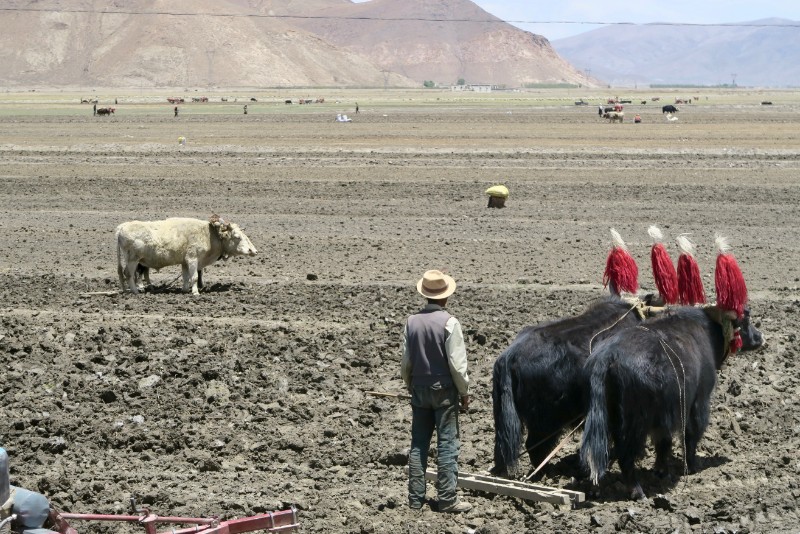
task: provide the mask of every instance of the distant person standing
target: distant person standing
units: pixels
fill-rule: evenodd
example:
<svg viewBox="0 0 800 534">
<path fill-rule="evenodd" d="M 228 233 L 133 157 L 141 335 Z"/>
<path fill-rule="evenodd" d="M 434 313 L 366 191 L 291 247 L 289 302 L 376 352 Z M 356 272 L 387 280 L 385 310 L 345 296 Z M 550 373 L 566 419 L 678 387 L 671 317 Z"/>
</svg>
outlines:
<svg viewBox="0 0 800 534">
<path fill-rule="evenodd" d="M 174 109 L 174 117 L 177 117 L 179 112 L 178 106 L 175 106 Z"/>
<path fill-rule="evenodd" d="M 243 107 L 243 114 L 246 115 L 247 115 L 248 111 L 247 109 L 247 105 L 245 104 Z"/>
<path fill-rule="evenodd" d="M 95 102 L 93 105 L 93 115 L 97 116 L 97 106 Z"/>
<path fill-rule="evenodd" d="M 359 112 L 359 106 L 357 102 L 356 101 L 355 108 L 355 113 L 358 114 Z"/>
</svg>

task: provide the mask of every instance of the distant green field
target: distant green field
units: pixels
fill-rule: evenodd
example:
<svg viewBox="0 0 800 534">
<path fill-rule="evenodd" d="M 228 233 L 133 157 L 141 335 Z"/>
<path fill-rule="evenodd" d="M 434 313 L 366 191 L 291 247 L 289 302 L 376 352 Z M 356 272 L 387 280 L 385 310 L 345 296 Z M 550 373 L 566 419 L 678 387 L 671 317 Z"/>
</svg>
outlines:
<svg viewBox="0 0 800 534">
<path fill-rule="evenodd" d="M 659 97 L 658 104 L 674 103 L 677 98 L 693 100 L 696 105 L 750 105 L 768 101 L 774 104 L 800 104 L 800 90 L 760 90 L 744 88 L 687 88 L 597 89 L 559 87 L 496 91 L 485 93 L 444 89 L 351 89 L 332 88 L 312 89 L 261 89 L 226 91 L 201 91 L 181 92 L 167 91 L 107 90 L 89 93 L 46 91 L 12 92 L 0 93 L 0 116 L 84 116 L 92 113 L 92 104 L 80 100 L 97 98 L 99 107 L 116 107 L 117 115 L 160 116 L 172 114 L 174 106 L 167 101 L 167 97 L 182 97 L 186 101 L 178 106 L 180 115 L 204 115 L 243 114 L 243 107 L 247 105 L 248 114 L 294 114 L 327 112 L 353 114 L 357 102 L 362 112 L 372 112 L 391 109 L 435 107 L 440 110 L 507 109 L 534 107 L 573 106 L 579 100 L 591 105 L 605 104 L 611 97 L 629 101 L 638 106 L 643 100 L 654 105 L 653 98 Z M 192 97 L 207 96 L 208 103 L 190 102 Z M 299 98 L 314 101 L 307 105 L 297 105 Z M 324 98 L 324 103 L 315 103 L 318 98 Z M 291 105 L 285 104 L 285 100 L 293 100 Z"/>
</svg>

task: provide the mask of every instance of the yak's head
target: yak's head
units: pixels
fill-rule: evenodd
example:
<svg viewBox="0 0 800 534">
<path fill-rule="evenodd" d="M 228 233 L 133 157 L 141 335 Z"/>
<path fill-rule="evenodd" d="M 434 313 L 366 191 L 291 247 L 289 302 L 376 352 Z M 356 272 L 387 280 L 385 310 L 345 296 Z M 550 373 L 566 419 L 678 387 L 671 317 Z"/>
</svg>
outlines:
<svg viewBox="0 0 800 534">
<path fill-rule="evenodd" d="M 761 347 L 764 343 L 764 339 L 762 334 L 754 324 L 750 320 L 750 311 L 749 307 L 745 307 L 741 316 L 737 316 L 735 311 L 721 308 L 715 305 L 711 305 L 704 308 L 707 314 L 722 327 L 723 336 L 725 347 L 723 359 L 739 350 L 753 350 Z"/>
<path fill-rule="evenodd" d="M 742 317 L 733 319 L 734 328 L 738 330 L 738 334 L 741 339 L 741 350 L 753 350 L 761 347 L 764 343 L 764 339 L 762 334 L 758 329 L 759 323 L 753 324 L 750 320 L 750 309 L 745 307 Z"/>
</svg>

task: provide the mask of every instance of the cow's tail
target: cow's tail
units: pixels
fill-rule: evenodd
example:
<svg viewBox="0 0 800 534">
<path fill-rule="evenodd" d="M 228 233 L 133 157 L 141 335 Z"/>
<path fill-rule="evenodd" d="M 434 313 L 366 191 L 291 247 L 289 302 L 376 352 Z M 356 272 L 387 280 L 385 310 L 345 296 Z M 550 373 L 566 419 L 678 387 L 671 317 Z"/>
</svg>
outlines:
<svg viewBox="0 0 800 534">
<path fill-rule="evenodd" d="M 125 271 L 127 264 L 127 258 L 123 258 L 123 248 L 121 240 L 122 224 L 115 229 L 115 238 L 117 249 L 117 261 L 118 275 L 122 291 L 126 290 L 126 286 L 125 279 L 126 281 Z"/>
<path fill-rule="evenodd" d="M 521 422 L 514 401 L 513 387 L 509 362 L 510 354 L 504 353 L 499 356 L 493 365 L 493 388 L 492 392 L 494 421 L 495 425 L 494 473 L 500 475 L 512 474 L 516 468 L 518 459 L 522 433 Z"/>
<path fill-rule="evenodd" d="M 609 434 L 608 423 L 609 419 L 606 395 L 606 388 L 608 365 L 608 358 L 603 358 L 600 353 L 591 358 L 587 364 L 590 381 L 590 393 L 589 406 L 586 418 L 580 450 L 580 455 L 583 466 L 588 470 L 593 483 L 597 484 L 606 472 L 609 460 Z"/>
</svg>

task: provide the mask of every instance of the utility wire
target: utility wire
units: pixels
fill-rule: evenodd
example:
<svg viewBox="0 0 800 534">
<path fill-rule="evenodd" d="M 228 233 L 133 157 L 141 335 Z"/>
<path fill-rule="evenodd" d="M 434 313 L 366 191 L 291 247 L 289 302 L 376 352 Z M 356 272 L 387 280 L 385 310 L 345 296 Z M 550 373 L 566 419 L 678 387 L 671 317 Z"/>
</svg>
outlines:
<svg viewBox="0 0 800 534">
<path fill-rule="evenodd" d="M 166 11 L 102 10 L 70 8 L 57 9 L 51 8 L 46 9 L 38 8 L 10 8 L 0 7 L 0 12 L 40 12 L 139 15 L 157 15 L 183 17 L 201 17 L 288 19 L 363 21 L 410 22 L 446 22 L 469 23 L 544 24 L 599 25 L 656 26 L 696 27 L 792 28 L 800 28 L 800 23 L 779 24 L 775 23 L 704 23 L 670 22 L 639 23 L 619 21 L 587 21 L 565 20 L 504 20 L 499 18 L 483 19 L 408 17 L 341 16 L 329 15 L 289 15 L 249 13 L 197 13 Z"/>
</svg>

